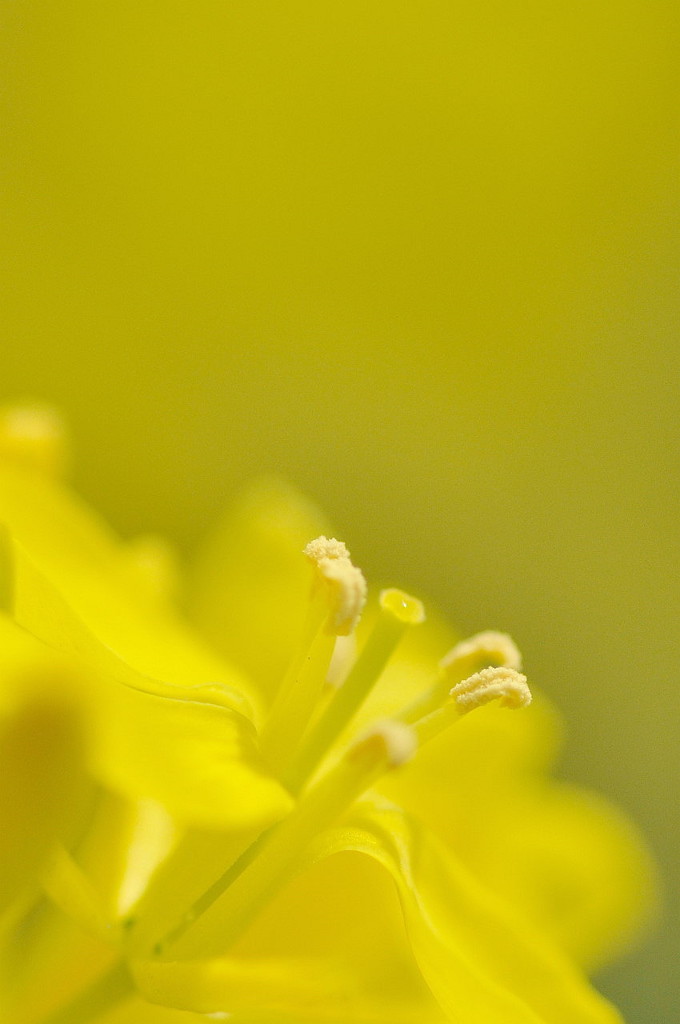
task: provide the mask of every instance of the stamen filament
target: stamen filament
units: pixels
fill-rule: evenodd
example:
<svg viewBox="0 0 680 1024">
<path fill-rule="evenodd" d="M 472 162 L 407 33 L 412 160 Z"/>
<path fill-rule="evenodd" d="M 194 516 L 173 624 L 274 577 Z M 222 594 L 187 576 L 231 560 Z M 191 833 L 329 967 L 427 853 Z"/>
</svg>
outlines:
<svg viewBox="0 0 680 1024">
<path fill-rule="evenodd" d="M 226 892 L 253 862 L 265 845 L 270 834 L 277 826 L 272 826 L 264 831 L 194 903 L 175 926 L 162 939 L 155 943 L 153 951 L 155 956 L 163 956 L 166 950 L 178 941 L 193 924 L 202 917 L 217 900 Z"/>
<path fill-rule="evenodd" d="M 431 712 L 412 724 L 415 733 L 417 737 L 419 748 L 423 746 L 459 720 L 462 716 L 461 711 L 453 700 L 448 700 L 444 705 Z"/>
<path fill-rule="evenodd" d="M 353 668 L 311 729 L 287 771 L 283 773 L 282 780 L 294 795 L 301 791 L 326 754 L 357 712 L 385 667 L 408 625 L 423 622 L 424 614 L 422 603 L 399 590 L 386 590 L 381 593 L 379 618 Z"/>
<path fill-rule="evenodd" d="M 294 671 L 284 681 L 275 700 L 261 737 L 261 748 L 264 757 L 277 774 L 281 774 L 287 761 L 297 746 L 308 724 L 320 695 L 331 661 L 336 639 L 323 625 L 313 640 L 303 661 L 296 660 Z"/>
</svg>

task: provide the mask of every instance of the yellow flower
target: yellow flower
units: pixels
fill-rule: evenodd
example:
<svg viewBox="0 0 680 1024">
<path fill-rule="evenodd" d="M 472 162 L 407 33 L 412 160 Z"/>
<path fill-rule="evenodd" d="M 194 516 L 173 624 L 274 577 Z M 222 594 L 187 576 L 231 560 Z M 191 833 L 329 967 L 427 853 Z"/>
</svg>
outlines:
<svg viewBox="0 0 680 1024">
<path fill-rule="evenodd" d="M 155 539 L 121 543 L 64 486 L 58 475 L 65 462 L 61 429 L 52 412 L 38 408 L 6 411 L 0 433 L 0 521 L 3 525 L 0 684 L 0 752 L 8 796 L 0 806 L 5 841 L 0 850 L 4 889 L 0 992 L 16 1024 L 186 1024 L 207 1014 L 239 1024 L 313 1022 L 604 1024 L 621 1019 L 587 982 L 582 970 L 600 963 L 638 922 L 649 897 L 648 864 L 628 825 L 598 800 L 546 777 L 556 744 L 555 716 L 542 696 L 533 701 L 515 644 L 505 635 L 487 631 L 462 642 L 403 590 L 387 589 L 367 603 L 365 578 L 313 508 L 281 484 L 264 484 L 245 493 L 203 551 L 185 594 L 193 629 L 173 611 L 174 570 L 167 549 Z"/>
</svg>

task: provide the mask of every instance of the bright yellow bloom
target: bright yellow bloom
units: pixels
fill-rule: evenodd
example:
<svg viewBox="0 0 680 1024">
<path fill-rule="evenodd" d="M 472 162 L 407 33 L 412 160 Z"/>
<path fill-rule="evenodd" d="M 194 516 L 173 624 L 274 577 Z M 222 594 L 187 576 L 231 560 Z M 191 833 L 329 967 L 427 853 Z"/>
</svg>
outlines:
<svg viewBox="0 0 680 1024">
<path fill-rule="evenodd" d="M 627 824 L 597 799 L 546 777 L 556 746 L 555 716 L 543 697 L 532 699 L 515 644 L 506 635 L 487 632 L 461 642 L 415 598 L 392 588 L 367 601 L 364 577 L 312 507 L 281 485 L 265 484 L 244 495 L 203 552 L 186 594 L 193 630 L 171 608 L 175 576 L 166 548 L 156 540 L 121 543 L 58 479 L 65 461 L 58 420 L 39 409 L 6 412 L 0 436 L 0 520 L 3 524 L 0 683 L 0 755 L 4 769 L 1 988 L 5 1018 L 16 1024 L 187 1024 L 208 1014 L 240 1024 L 346 1023 L 605 1024 L 621 1018 L 587 983 L 582 970 L 601 963 L 637 923 L 649 897 L 648 864 Z"/>
</svg>

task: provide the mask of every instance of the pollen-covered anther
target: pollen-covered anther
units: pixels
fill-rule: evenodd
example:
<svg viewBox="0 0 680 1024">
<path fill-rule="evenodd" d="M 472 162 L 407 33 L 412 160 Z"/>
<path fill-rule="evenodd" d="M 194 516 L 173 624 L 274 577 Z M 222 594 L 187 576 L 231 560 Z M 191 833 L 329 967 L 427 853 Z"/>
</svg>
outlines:
<svg viewBox="0 0 680 1024">
<path fill-rule="evenodd" d="M 507 634 L 490 630 L 479 633 L 456 644 L 439 663 L 442 671 L 452 682 L 461 680 L 488 666 L 498 666 L 520 671 L 522 666 L 521 654 L 511 637 Z"/>
<path fill-rule="evenodd" d="M 415 732 L 411 727 L 397 721 L 385 720 L 373 723 L 369 730 L 362 735 L 348 751 L 347 758 L 352 761 L 364 760 L 372 764 L 384 763 L 386 769 L 395 768 L 411 760 L 416 753 L 417 739 Z"/>
<path fill-rule="evenodd" d="M 502 667 L 489 667 L 470 676 L 453 687 L 450 694 L 461 714 L 467 713 L 492 701 L 498 699 L 502 706 L 514 709 L 527 706 L 531 703 L 532 698 L 526 677 L 512 668 Z"/>
<path fill-rule="evenodd" d="M 327 628 L 332 633 L 345 636 L 350 634 L 357 624 L 366 601 L 367 587 L 363 573 L 351 562 L 346 546 L 340 541 L 322 536 L 311 542 L 305 547 L 305 554 L 315 565 L 318 581 L 326 585 L 330 604 Z"/>
<path fill-rule="evenodd" d="M 322 535 L 308 543 L 304 550 L 304 554 L 313 562 L 317 564 L 326 559 L 351 559 L 350 553 L 344 542 Z"/>
</svg>

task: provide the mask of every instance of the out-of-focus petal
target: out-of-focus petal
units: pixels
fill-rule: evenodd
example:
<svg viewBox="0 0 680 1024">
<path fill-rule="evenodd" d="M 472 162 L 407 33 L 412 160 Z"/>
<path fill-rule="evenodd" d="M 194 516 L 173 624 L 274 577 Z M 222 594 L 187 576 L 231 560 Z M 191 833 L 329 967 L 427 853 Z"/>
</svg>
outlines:
<svg viewBox="0 0 680 1024">
<path fill-rule="evenodd" d="M 146 569 L 90 509 L 57 480 L 10 464 L 1 464 L 0 469 L 0 520 L 31 562 L 59 594 L 72 613 L 97 639 L 137 671 L 179 686 L 218 681 L 250 699 L 248 680 L 209 652 L 183 624 L 157 587 L 150 585 Z M 24 626 L 43 638 L 42 625 L 36 613 L 28 618 L 28 608 L 23 604 Z M 60 647 L 59 638 L 53 631 L 43 639 Z M 21 603 L 24 597 L 20 588 L 16 600 Z"/>
<path fill-rule="evenodd" d="M 21 894 L 26 885 L 33 883 L 54 841 L 66 838 L 74 824 L 83 794 L 82 747 L 78 709 L 74 694 L 74 672 L 66 662 L 19 630 L 5 615 L 0 614 L 0 813 L 0 911 Z"/>
<path fill-rule="evenodd" d="M 206 542 L 198 558 L 193 582 L 191 612 L 196 623 L 213 645 L 259 684 L 262 692 L 271 697 L 280 682 L 300 639 L 309 595 L 310 579 L 309 566 L 301 554 L 306 544 L 316 536 L 329 532 L 327 521 L 313 504 L 290 486 L 277 480 L 264 480 L 245 489 Z"/>
<path fill-rule="evenodd" d="M 249 704 L 240 691 L 240 678 L 201 651 L 154 596 L 133 587 L 128 574 L 133 571 L 97 523 L 51 483 L 29 473 L 13 473 L 5 468 L 0 475 L 0 511 L 13 538 L 14 576 L 13 612 L 18 623 L 48 644 L 79 660 L 90 683 L 81 693 L 88 712 L 88 752 L 91 771 L 102 783 L 132 799 L 155 799 L 184 822 L 208 827 L 241 829 L 257 824 L 263 827 L 282 816 L 290 806 L 290 798 L 260 763 L 253 724 L 248 718 Z M 63 528 L 64 542 L 59 546 L 55 522 Z"/>
<path fill-rule="evenodd" d="M 608 960 L 639 930 L 655 901 L 652 863 L 639 838 L 624 817 L 595 795 L 545 777 L 559 751 L 562 731 L 558 715 L 544 697 L 537 693 L 531 707 L 516 715 L 492 706 L 480 714 L 466 716 L 451 730 L 424 747 L 415 760 L 380 786 L 384 792 L 427 824 L 483 883 L 519 908 L 589 972 Z"/>
<path fill-rule="evenodd" d="M 480 869 L 485 882 L 527 915 L 590 973 L 612 959 L 639 933 L 653 913 L 657 902 L 655 876 L 652 860 L 640 838 L 626 818 L 599 795 L 563 783 L 544 782 L 533 785 L 526 783 L 513 802 L 512 813 L 502 813 L 501 807 L 492 808 L 488 824 L 491 836 L 495 828 L 502 829 L 503 845 L 489 842 Z"/>
</svg>

